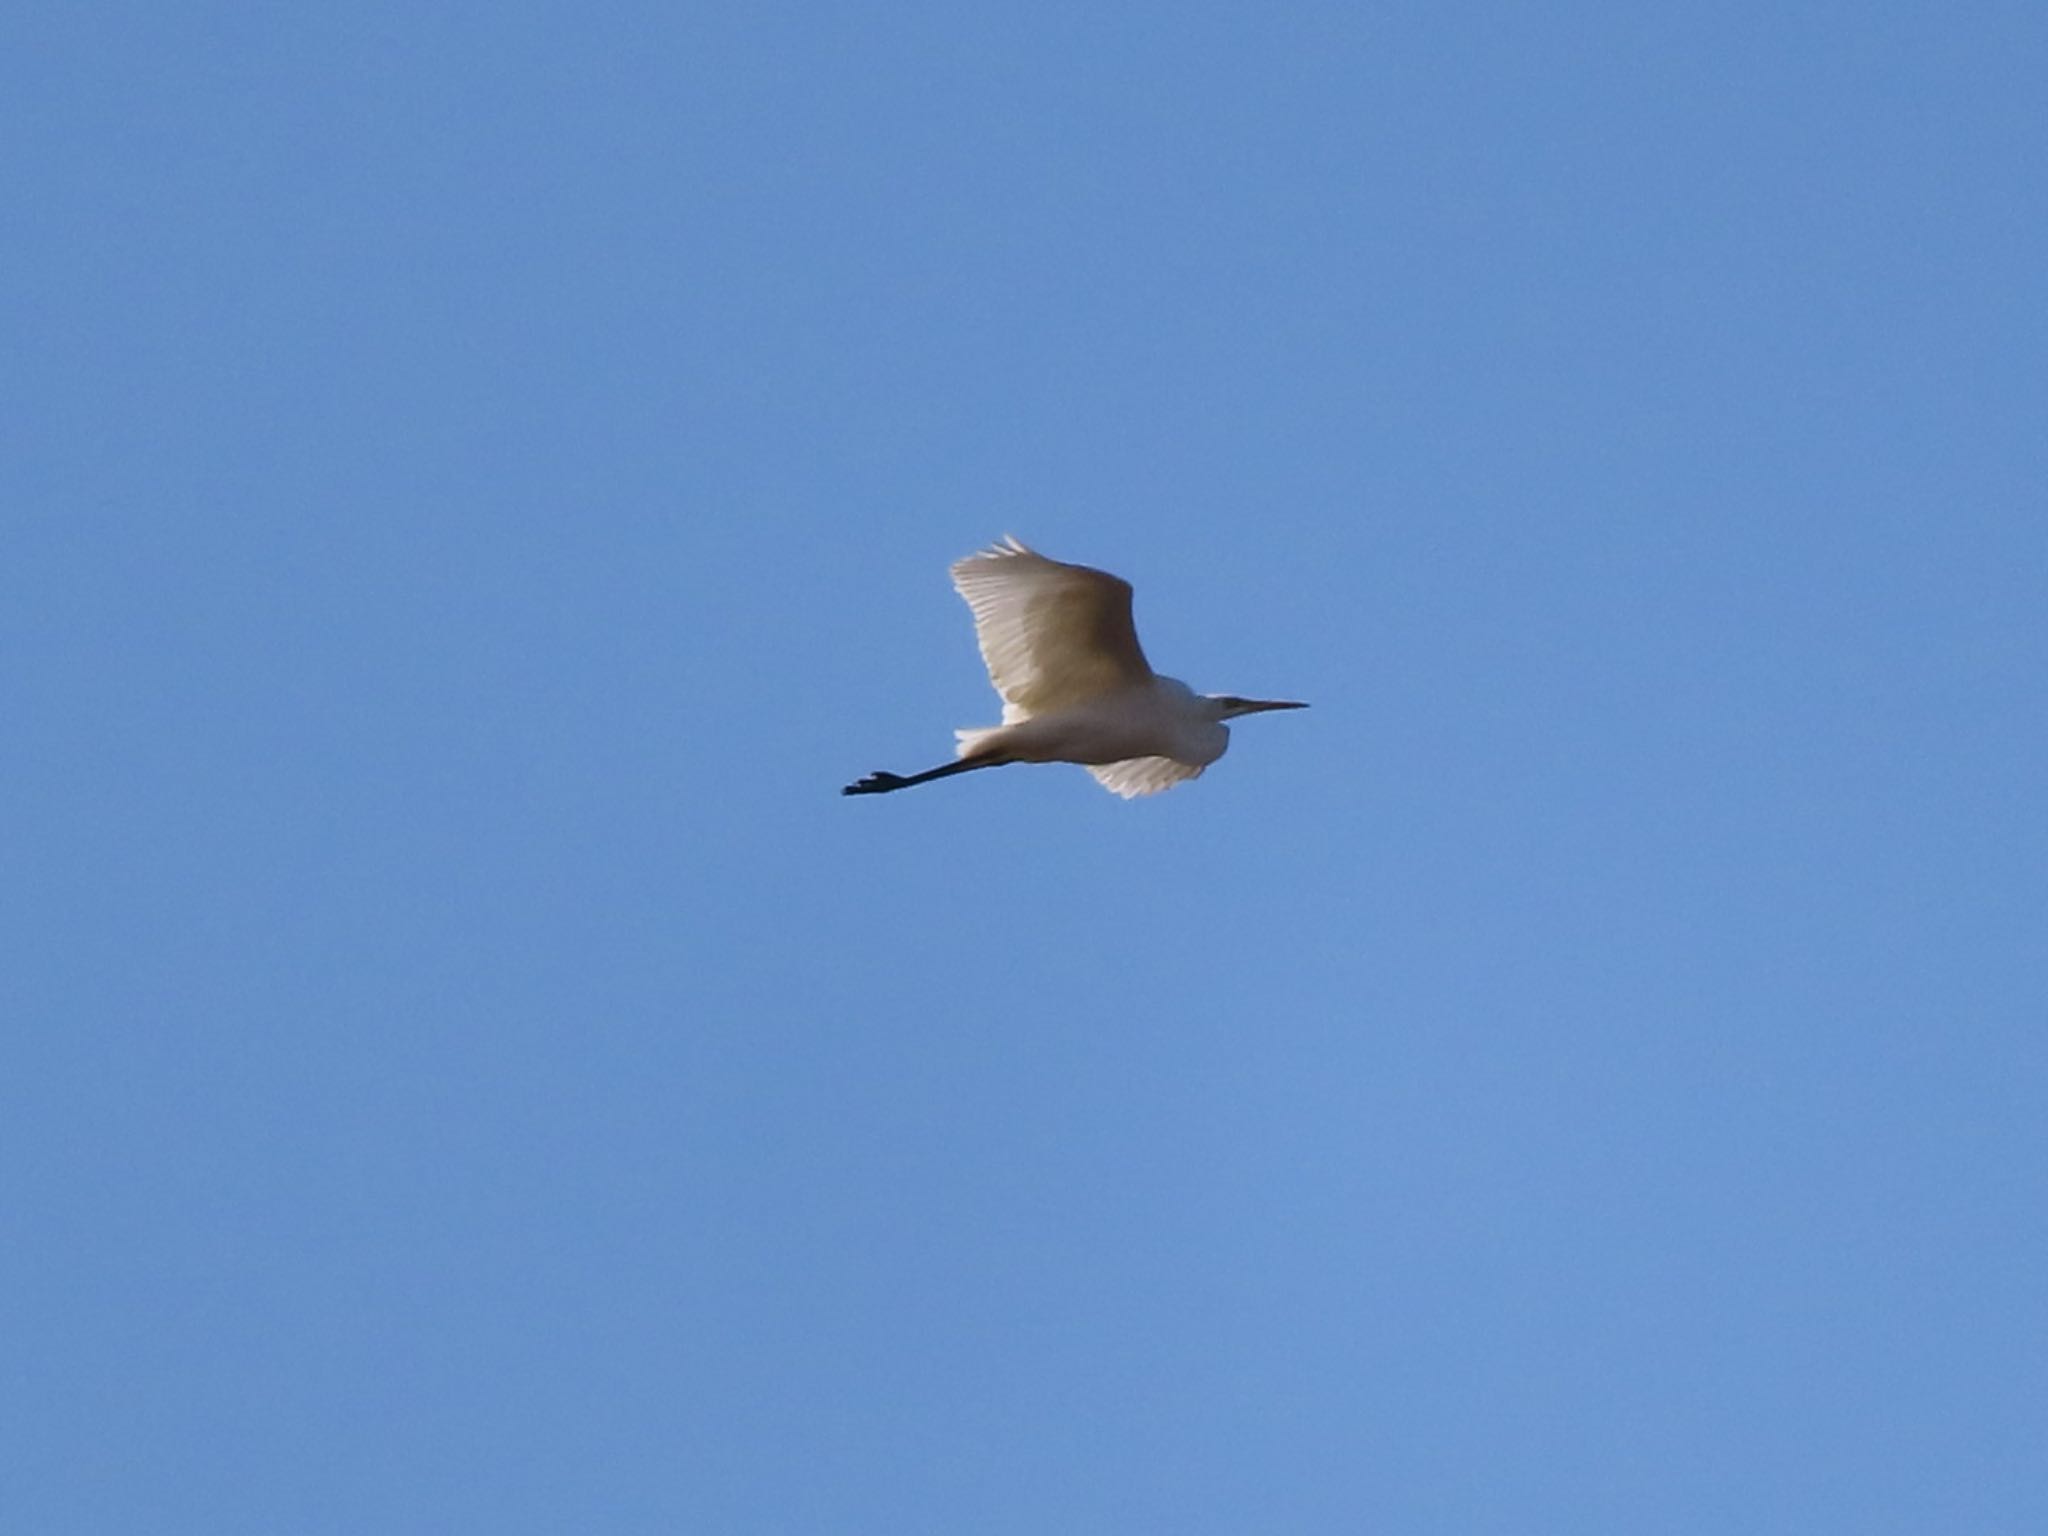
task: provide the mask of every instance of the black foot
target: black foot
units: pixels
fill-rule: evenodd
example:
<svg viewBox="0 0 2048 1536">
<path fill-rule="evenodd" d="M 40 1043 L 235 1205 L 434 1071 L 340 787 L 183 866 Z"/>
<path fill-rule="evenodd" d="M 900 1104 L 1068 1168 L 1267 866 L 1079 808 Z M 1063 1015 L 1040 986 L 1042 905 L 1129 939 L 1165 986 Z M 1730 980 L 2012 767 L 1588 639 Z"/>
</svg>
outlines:
<svg viewBox="0 0 2048 1536">
<path fill-rule="evenodd" d="M 904 787 L 908 781 L 902 776 L 886 771 L 875 771 L 856 783 L 845 786 L 842 790 L 843 795 L 886 793 Z"/>
</svg>

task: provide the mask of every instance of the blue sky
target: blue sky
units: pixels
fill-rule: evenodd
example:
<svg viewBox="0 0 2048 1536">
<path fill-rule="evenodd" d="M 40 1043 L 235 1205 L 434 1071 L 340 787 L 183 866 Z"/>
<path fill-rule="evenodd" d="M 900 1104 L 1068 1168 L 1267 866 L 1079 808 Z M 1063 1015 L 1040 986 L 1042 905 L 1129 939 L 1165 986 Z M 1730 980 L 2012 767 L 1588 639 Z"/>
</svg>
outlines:
<svg viewBox="0 0 2048 1536">
<path fill-rule="evenodd" d="M 0 1514 L 9 1530 L 60 1532 L 2015 1532 L 2048 1529 L 2048 817 L 2041 800 L 2048 635 L 2048 210 L 2042 178 L 2048 14 L 2037 5 L 611 6 L 18 7 L 0 26 L 8 367 L 0 375 L 3 967 Z M 871 768 L 919 769 L 996 712 L 945 565 L 1002 533 L 1130 577 L 1152 659 L 1202 689 L 1313 700 L 1310 712 L 1251 720 L 1201 782 L 1126 805 L 1073 768 L 1020 768 L 852 802 L 837 787 Z"/>
</svg>

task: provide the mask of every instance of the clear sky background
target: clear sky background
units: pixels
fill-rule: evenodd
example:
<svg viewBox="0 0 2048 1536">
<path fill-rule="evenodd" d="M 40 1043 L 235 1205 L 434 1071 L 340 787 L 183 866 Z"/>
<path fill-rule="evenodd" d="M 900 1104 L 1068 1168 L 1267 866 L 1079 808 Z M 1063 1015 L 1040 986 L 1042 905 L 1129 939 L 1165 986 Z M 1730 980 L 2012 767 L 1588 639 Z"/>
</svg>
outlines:
<svg viewBox="0 0 2048 1536">
<path fill-rule="evenodd" d="M 1 914 L 0 1525 L 17 1532 L 1912 1533 L 2048 1531 L 2048 711 L 2048 7 L 1714 3 L 1691 5 L 26 5 L 0 21 L 6 363 L 0 372 Z M 1309 712 L 1249 720 L 1204 780 L 1126 805 L 1074 768 L 1017 768 L 863 801 L 836 792 L 867 769 L 928 767 L 995 710 L 946 564 L 1003 533 L 1131 578 L 1152 659 L 1200 689 L 1311 699 Z"/>
</svg>

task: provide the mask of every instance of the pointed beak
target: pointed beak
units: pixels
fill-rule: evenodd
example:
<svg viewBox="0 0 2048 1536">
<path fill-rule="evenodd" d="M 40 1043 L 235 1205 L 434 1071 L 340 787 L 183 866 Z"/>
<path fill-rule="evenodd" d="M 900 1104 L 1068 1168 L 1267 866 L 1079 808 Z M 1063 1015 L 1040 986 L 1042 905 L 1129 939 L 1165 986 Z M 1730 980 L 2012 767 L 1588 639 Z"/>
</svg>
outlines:
<svg viewBox="0 0 2048 1536">
<path fill-rule="evenodd" d="M 1298 709 L 1309 707 L 1306 702 L 1286 701 L 1268 701 L 1246 700 L 1239 713 L 1244 714 L 1280 710 Z"/>
</svg>

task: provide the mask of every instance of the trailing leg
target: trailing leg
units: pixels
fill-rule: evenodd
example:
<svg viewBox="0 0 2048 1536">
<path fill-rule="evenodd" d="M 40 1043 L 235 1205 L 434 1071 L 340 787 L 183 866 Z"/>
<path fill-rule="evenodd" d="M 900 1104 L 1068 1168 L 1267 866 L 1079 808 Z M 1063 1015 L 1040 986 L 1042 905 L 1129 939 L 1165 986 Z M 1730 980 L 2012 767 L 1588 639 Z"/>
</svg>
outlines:
<svg viewBox="0 0 2048 1536">
<path fill-rule="evenodd" d="M 960 760 L 910 776 L 902 776 L 886 771 L 877 771 L 842 789 L 842 795 L 878 794 L 891 792 L 962 773 L 1005 765 L 1014 760 L 1006 757 L 986 757 L 970 760 Z"/>
</svg>

